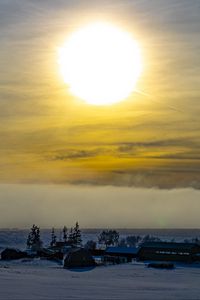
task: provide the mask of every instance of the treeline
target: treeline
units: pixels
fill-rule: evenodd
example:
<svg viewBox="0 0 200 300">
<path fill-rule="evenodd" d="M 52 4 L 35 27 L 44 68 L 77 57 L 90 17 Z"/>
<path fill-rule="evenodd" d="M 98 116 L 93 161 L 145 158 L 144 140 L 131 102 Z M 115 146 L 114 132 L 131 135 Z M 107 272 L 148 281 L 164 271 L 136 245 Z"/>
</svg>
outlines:
<svg viewBox="0 0 200 300">
<path fill-rule="evenodd" d="M 90 249 L 95 249 L 102 246 L 105 247 L 111 246 L 128 247 L 138 247 L 142 244 L 146 242 L 159 242 L 164 241 L 157 237 L 149 235 L 142 236 L 138 235 L 131 235 L 124 237 L 120 238 L 120 233 L 116 230 L 105 230 L 101 231 L 97 238 L 97 241 L 89 240 L 83 245 L 82 234 L 78 222 L 76 222 L 74 227 L 70 227 L 69 231 L 65 225 L 60 232 L 59 237 L 56 235 L 54 227 L 51 231 L 51 236 L 50 247 L 52 248 L 64 246 L 79 247 L 84 247 L 89 250 Z M 42 248 L 43 244 L 40 235 L 40 229 L 37 225 L 33 225 L 28 235 L 27 242 L 27 248 L 33 250 L 37 250 Z M 200 243 L 200 240 L 197 238 L 190 240 L 184 240 L 185 243 L 191 242 Z M 174 242 L 173 238 L 170 242 Z"/>
<path fill-rule="evenodd" d="M 104 230 L 99 234 L 98 239 L 98 243 L 99 245 L 103 245 L 106 247 L 110 246 L 129 247 L 137 247 L 141 244 L 145 242 L 161 241 L 162 240 L 157 237 L 156 237 L 148 235 L 143 236 L 135 235 L 130 235 L 126 237 L 122 238 L 120 238 L 119 232 L 115 230 Z M 90 240 L 86 243 L 85 247 L 89 249 L 94 249 L 97 247 L 97 243 L 92 240 Z"/>
<path fill-rule="evenodd" d="M 64 226 L 61 232 L 59 239 L 58 238 L 55 233 L 55 230 L 56 229 L 52 228 L 51 235 L 51 239 L 50 246 L 52 247 L 56 247 L 60 243 L 64 245 L 69 246 L 80 247 L 82 244 L 81 230 L 80 230 L 78 222 L 76 222 L 75 226 L 71 228 L 70 228 L 69 232 L 66 226 Z M 26 241 L 27 247 L 28 249 L 32 250 L 36 250 L 41 249 L 43 245 L 43 241 L 41 240 L 40 233 L 40 227 L 39 227 L 34 224 L 33 224 L 28 235 L 27 242 Z"/>
<path fill-rule="evenodd" d="M 56 244 L 60 241 L 67 245 L 76 246 L 81 246 L 82 245 L 82 241 L 81 230 L 80 230 L 78 222 L 76 222 L 74 227 L 71 227 L 69 231 L 66 226 L 64 226 L 60 234 L 60 236 L 59 241 L 55 233 L 55 229 L 53 228 L 52 227 L 51 236 L 51 241 L 50 245 L 53 247 L 57 245 Z"/>
</svg>

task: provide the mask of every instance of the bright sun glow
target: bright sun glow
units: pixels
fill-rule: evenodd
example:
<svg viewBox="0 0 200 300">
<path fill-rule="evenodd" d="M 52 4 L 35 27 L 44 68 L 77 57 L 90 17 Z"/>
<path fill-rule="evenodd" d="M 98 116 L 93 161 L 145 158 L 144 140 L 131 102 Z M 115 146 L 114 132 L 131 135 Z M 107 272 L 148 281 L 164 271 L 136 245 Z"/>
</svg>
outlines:
<svg viewBox="0 0 200 300">
<path fill-rule="evenodd" d="M 66 84 L 68 84 L 72 93 L 90 104 L 97 105 L 107 105 L 115 103 L 127 98 L 134 89 L 138 78 L 141 72 L 142 67 L 140 51 L 138 44 L 129 34 L 109 24 L 103 23 L 95 23 L 82 28 L 71 35 L 63 46 L 59 50 L 59 62 L 62 75 Z"/>
</svg>

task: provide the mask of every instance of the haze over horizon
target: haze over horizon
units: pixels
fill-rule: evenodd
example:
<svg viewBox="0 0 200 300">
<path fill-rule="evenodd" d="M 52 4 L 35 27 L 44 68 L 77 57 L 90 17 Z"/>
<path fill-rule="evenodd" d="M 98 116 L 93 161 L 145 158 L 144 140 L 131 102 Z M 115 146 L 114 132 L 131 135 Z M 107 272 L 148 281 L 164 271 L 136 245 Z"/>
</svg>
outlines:
<svg viewBox="0 0 200 300">
<path fill-rule="evenodd" d="M 0 228 L 11 227 L 28 228 L 34 223 L 38 224 L 41 228 L 60 227 L 66 225 L 69 229 L 77 220 L 82 228 L 200 228 L 199 215 L 199 191 L 191 189 L 164 190 L 105 186 L 107 187 L 74 186 L 52 185 L 39 185 L 27 184 L 23 185 L 15 184 L 0 184 L 0 210 L 1 214 L 0 223 Z"/>
</svg>

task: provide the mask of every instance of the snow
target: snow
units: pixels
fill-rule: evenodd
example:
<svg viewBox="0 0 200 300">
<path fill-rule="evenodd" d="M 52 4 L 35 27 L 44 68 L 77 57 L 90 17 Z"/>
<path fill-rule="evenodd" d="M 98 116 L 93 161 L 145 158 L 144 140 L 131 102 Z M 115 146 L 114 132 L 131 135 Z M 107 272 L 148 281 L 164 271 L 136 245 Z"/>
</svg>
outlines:
<svg viewBox="0 0 200 300">
<path fill-rule="evenodd" d="M 163 270 L 148 268 L 144 263 L 137 263 L 97 267 L 89 271 L 73 271 L 65 269 L 57 263 L 45 260 L 26 260 L 7 262 L 0 261 L 0 299 L 5 300 L 72 300 L 101 300 L 103 299 L 116 300 L 120 299 L 125 300 L 158 300 L 169 300 L 173 299 L 190 300 L 195 300 L 200 299 L 200 287 L 199 283 L 200 273 L 200 265 L 177 265 L 175 269 L 171 270 Z"/>
<path fill-rule="evenodd" d="M 200 264 L 177 264 L 175 269 L 171 270 L 164 270 L 149 268 L 143 263 L 124 264 L 104 267 L 105 266 L 97 267 L 89 271 L 71 271 L 63 268 L 61 264 L 43 259 L 24 259 L 16 261 L 0 261 L 0 300 L 103 300 L 159 300 L 200 300 Z M 120 236 L 125 237 L 132 234 L 151 234 L 169 241 L 174 238 L 177 241 L 182 241 L 186 238 L 191 239 L 196 237 L 200 237 L 200 230 L 174 230 L 166 231 L 130 230 L 132 231 L 123 230 Z M 19 230 L 0 230 L 0 247 L 2 250 L 6 247 L 16 247 L 22 250 L 25 248 L 26 240 L 29 230 Z M 83 238 L 84 242 L 91 239 L 96 240 L 100 230 L 83 231 Z M 42 230 L 41 235 L 44 244 L 48 245 L 50 240 L 50 230 Z"/>
</svg>

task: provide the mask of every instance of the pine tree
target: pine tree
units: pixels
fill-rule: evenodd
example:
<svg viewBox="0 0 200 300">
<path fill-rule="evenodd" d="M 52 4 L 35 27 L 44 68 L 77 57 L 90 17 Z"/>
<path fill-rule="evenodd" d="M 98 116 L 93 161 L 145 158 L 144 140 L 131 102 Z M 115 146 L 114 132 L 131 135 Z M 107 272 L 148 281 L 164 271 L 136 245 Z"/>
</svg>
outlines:
<svg viewBox="0 0 200 300">
<path fill-rule="evenodd" d="M 65 225 L 63 228 L 63 239 L 64 243 L 66 243 L 68 238 L 67 232 L 67 228 Z"/>
<path fill-rule="evenodd" d="M 74 232 L 74 244 L 77 246 L 81 246 L 82 240 L 81 235 L 81 231 L 80 231 L 78 222 L 76 222 L 73 232 Z"/>
<path fill-rule="evenodd" d="M 51 237 L 51 241 L 50 245 L 53 246 L 57 245 L 56 244 L 56 241 L 57 237 L 56 237 L 54 228 L 52 228 Z"/>
<path fill-rule="evenodd" d="M 40 228 L 34 224 L 33 225 L 27 239 L 27 247 L 32 250 L 39 250 L 42 246 L 42 242 L 40 238 Z"/>
<path fill-rule="evenodd" d="M 70 245 L 73 245 L 74 243 L 74 233 L 72 228 L 71 227 L 69 234 L 68 241 Z"/>
</svg>

